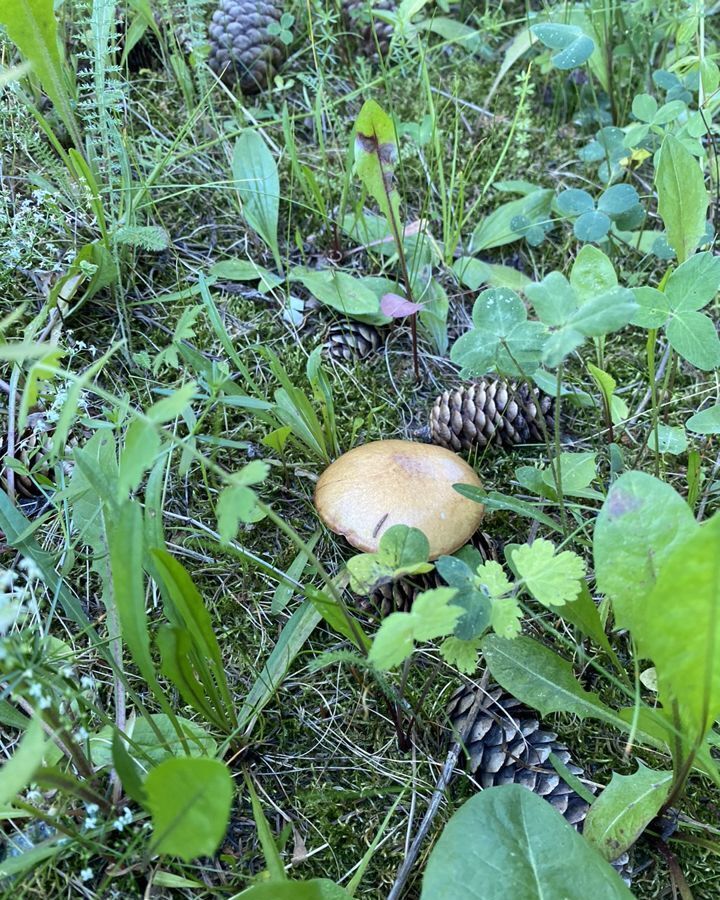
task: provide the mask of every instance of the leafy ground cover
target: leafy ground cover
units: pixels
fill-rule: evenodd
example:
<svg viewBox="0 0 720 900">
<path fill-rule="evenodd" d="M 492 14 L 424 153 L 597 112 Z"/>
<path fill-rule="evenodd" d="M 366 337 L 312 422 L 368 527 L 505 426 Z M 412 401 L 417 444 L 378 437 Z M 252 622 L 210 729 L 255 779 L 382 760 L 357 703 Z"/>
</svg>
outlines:
<svg viewBox="0 0 720 900">
<path fill-rule="evenodd" d="M 9 0 L 2 5 L 0 264 L 1 563 L 0 594 L 2 889 L 8 896 L 451 897 L 562 896 L 717 897 L 717 721 L 720 711 L 718 536 L 718 259 L 714 250 L 718 178 L 714 116 L 720 84 L 714 12 L 698 2 L 495 4 L 414 0 L 347 12 L 340 3 L 285 3 L 270 34 L 283 62 L 261 91 L 243 94 L 208 67 L 211 3 Z M 385 532 L 379 551 L 359 555 L 321 524 L 312 503 L 317 477 L 339 454 L 374 439 L 418 440 L 438 393 L 481 378 L 523 380 L 554 399 L 554 415 L 535 419 L 542 440 L 508 449 L 476 442 L 464 454 L 483 482 L 461 492 L 484 506 L 494 557 L 469 546 L 432 562 L 424 534 L 401 526 Z M 585 775 L 559 772 L 592 805 L 581 836 L 548 804 L 518 785 L 475 791 L 445 709 L 457 686 L 491 680 L 529 707 L 566 744 Z M 376 586 L 440 576 L 406 608 L 381 618 L 363 602 Z M 629 850 L 630 889 L 608 864 Z"/>
</svg>

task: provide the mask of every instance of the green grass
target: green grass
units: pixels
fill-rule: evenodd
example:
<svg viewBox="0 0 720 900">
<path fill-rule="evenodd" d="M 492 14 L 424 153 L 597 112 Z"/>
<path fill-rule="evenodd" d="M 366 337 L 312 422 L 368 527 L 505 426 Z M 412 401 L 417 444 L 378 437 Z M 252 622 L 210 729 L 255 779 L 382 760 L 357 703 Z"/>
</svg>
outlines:
<svg viewBox="0 0 720 900">
<path fill-rule="evenodd" d="M 435 116 L 436 132 L 420 147 L 401 139 L 399 182 L 407 222 L 424 219 L 438 241 L 465 241 L 475 224 L 505 198 L 491 187 L 494 180 L 526 179 L 550 188 L 586 187 L 593 174 L 576 157 L 595 129 L 574 124 L 579 94 L 564 74 L 535 61 L 523 88 L 517 63 L 492 97 L 492 118 L 479 110 L 495 78 L 504 43 L 524 23 L 525 4 L 455 4 L 452 15 L 480 29 L 476 56 L 425 34 L 381 64 L 355 58 L 327 4 L 308 4 L 315 11 L 309 40 L 304 4 L 296 4 L 296 41 L 283 72 L 284 86 L 242 102 L 198 70 L 182 85 L 167 64 L 128 74 L 125 107 L 116 117 L 134 180 L 147 188 L 136 212 L 142 224 L 162 226 L 170 240 L 161 253 L 122 247 L 119 283 L 61 319 L 50 336 L 68 353 L 62 363 L 78 374 L 120 338 L 125 342 L 87 387 L 85 407 L 74 417 L 66 445 L 83 444 L 97 428 L 122 416 L 123 401 L 143 409 L 194 374 L 183 357 L 154 371 L 151 363 L 169 343 L 182 314 L 201 299 L 172 296 L 193 286 L 219 260 L 237 257 L 274 269 L 269 251 L 244 224 L 229 172 L 234 138 L 241 128 L 259 127 L 279 161 L 282 197 L 279 233 L 284 265 L 326 266 L 339 249 L 342 265 L 360 274 L 381 274 L 388 258 L 357 247 L 338 228 L 337 218 L 359 201 L 359 187 L 347 169 L 350 130 L 363 99 L 372 95 L 403 124 Z M 251 737 L 244 754 L 228 761 L 240 789 L 227 838 L 214 860 L 147 859 L 142 817 L 122 831 L 104 828 L 0 888 L 8 896 L 140 896 L 162 872 L 199 884 L 174 887 L 176 896 L 232 896 L 265 867 L 242 774 L 251 776 L 293 878 L 327 877 L 346 884 L 400 792 L 404 797 L 370 862 L 357 897 L 385 898 L 431 795 L 447 751 L 444 706 L 458 679 L 430 648 L 421 652 L 406 691 L 420 711 L 410 753 L 400 753 L 382 694 L 372 680 L 340 662 L 315 671 L 311 663 L 328 651 L 347 649 L 347 642 L 322 624 L 305 644 Z M 270 613 L 276 582 L 220 545 L 214 513 L 220 486 L 216 466 L 233 473 L 255 455 L 273 462 L 260 496 L 306 541 L 318 525 L 311 498 L 322 464 L 292 440 L 280 457 L 261 443 L 269 427 L 251 412 L 218 403 L 203 417 L 197 448 L 206 459 L 174 456 L 164 475 L 163 524 L 170 549 L 190 571 L 211 615 L 234 697 L 239 707 L 299 599 L 279 615 Z M 100 235 L 88 200 L 78 195 L 56 202 L 52 191 L 32 197 L 39 185 L 67 183 L 67 175 L 14 94 L 0 93 L 3 176 L 11 187 L 0 205 L 0 249 L 17 263 L 0 269 L 0 319 L 23 302 L 27 307 L 5 337 L 20 338 L 80 246 Z M 325 368 L 334 394 L 339 447 L 385 438 L 413 436 L 438 392 L 459 382 L 455 367 L 422 341 L 422 381 L 413 380 L 409 328 L 402 324 L 389 330 L 379 359 Z M 245 283 L 220 283 L 211 289 L 227 335 L 266 400 L 279 388 L 257 346 L 273 348 L 294 384 L 310 393 L 305 374 L 307 356 L 322 340 L 333 314 L 315 310 L 299 333 L 282 317 L 289 292 L 307 300 L 300 285 L 284 283 L 266 294 Z M 71 453 L 53 468 L 35 455 L 29 437 L 20 434 L 31 494 L 46 494 L 38 540 L 59 560 L 64 578 L 103 637 L 108 635 L 101 580 L 71 527 L 71 503 L 59 492 L 72 470 Z M 69 720 L 96 728 L 115 719 L 117 696 L 110 668 L 53 604 L 52 592 L 38 587 L 38 605 L 4 668 L 8 681 L 24 668 L 44 669 L 40 634 L 52 634 L 73 647 L 75 675 L 96 678 L 96 688 L 71 700 Z M 621 736 L 599 723 L 554 716 L 548 722 L 594 781 L 605 785 L 613 771 L 632 772 Z M 481 255 L 487 261 L 515 266 L 536 280 L 554 269 L 566 271 L 579 245 L 562 224 L 539 249 L 517 242 Z M 617 380 L 632 415 L 646 394 L 645 333 L 629 328 L 605 344 L 605 367 Z M 670 845 L 697 900 L 719 895 L 720 875 L 714 851 L 683 838 L 702 833 L 685 821 Z M 715 377 L 680 364 L 660 412 L 663 423 L 680 424 L 717 390 Z M 283 572 L 290 567 L 298 549 L 266 519 L 240 528 L 236 543 Z M 515 468 L 548 461 L 545 447 L 476 459 L 486 489 L 520 495 Z M 641 838 L 634 858 L 647 866 L 634 880 L 633 891 L 642 900 L 671 895 L 667 863 L 651 838 Z M 597 451 L 604 476 L 608 470 L 607 438 L 597 409 L 568 407 L 563 427 L 580 448 Z M 228 376 L 245 389 L 204 311 L 184 338 L 189 349 L 211 363 L 228 363 Z M 457 776 L 433 825 L 406 896 L 419 898 L 421 869 L 442 826 L 471 791 L 466 778 Z M 694 823 L 716 822 L 719 792 L 699 777 L 692 780 L 681 810 Z M 473 296 L 442 269 L 438 276 L 451 300 L 450 341 L 468 328 Z M 653 471 L 653 454 L 644 447 L 650 411 L 623 430 L 626 465 Z M 536 532 L 529 520 L 499 512 L 487 519 L 487 530 L 501 542 L 525 541 Z M 664 269 L 655 258 L 618 254 L 614 260 L 622 281 L 655 279 Z M 8 369 L 0 385 L 2 432 L 9 430 L 26 371 Z M 37 802 L 52 817 L 79 825 L 83 809 L 66 794 L 44 792 Z M 352 552 L 342 540 L 324 532 L 314 551 L 331 575 Z M 706 516 L 717 507 L 715 449 L 709 440 L 699 445 L 708 490 Z M 645 74 L 625 63 L 617 98 L 621 110 L 645 83 Z M 685 493 L 687 456 L 662 458 L 662 476 Z M 584 363 L 595 359 L 588 343 L 568 367 L 568 379 L 592 391 Z M 69 36 L 87 20 L 83 4 L 66 2 L 63 13 Z M 65 385 L 54 379 L 45 385 L 36 411 L 45 416 Z M 126 658 L 129 683 L 148 702 L 143 681 Z M 150 596 L 150 622 L 162 621 L 159 597 Z M 18 733 L 4 735 L 1 749 L 10 756 Z M 3 566 L 16 565 L 14 553 L 4 546 Z M 189 715 L 179 696 L 169 692 L 178 712 Z M 648 763 L 665 768 L 669 762 L 649 753 Z M 3 63 L 13 57 L 6 42 Z"/>
</svg>

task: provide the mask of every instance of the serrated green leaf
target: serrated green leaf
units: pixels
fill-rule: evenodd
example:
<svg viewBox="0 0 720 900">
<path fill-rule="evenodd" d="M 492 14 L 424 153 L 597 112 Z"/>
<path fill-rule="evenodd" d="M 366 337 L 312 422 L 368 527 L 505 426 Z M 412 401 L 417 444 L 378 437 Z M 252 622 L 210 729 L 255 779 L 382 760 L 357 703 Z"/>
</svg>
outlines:
<svg viewBox="0 0 720 900">
<path fill-rule="evenodd" d="M 556 555 L 554 544 L 544 539 L 537 539 L 530 545 L 523 545 L 513 552 L 512 559 L 518 573 L 523 579 L 527 588 L 538 601 L 544 605 L 561 606 L 566 602 L 574 600 L 580 591 L 580 581 L 586 572 L 583 560 L 572 551 L 563 551 Z"/>
<path fill-rule="evenodd" d="M 409 613 L 398 612 L 391 614 L 383 620 L 374 638 L 368 657 L 369 661 L 377 668 L 383 671 L 387 671 L 399 665 L 414 651 L 414 624 Z"/>
<path fill-rule="evenodd" d="M 251 488 L 240 484 L 230 484 L 221 491 L 216 507 L 216 514 L 219 532 L 222 543 L 228 543 L 236 537 L 240 523 L 249 523 L 258 521 L 265 515 L 257 507 L 257 496 Z"/>
<path fill-rule="evenodd" d="M 454 666 L 462 673 L 471 676 L 478 670 L 478 657 L 481 638 L 476 638 L 472 640 L 462 640 L 454 636 L 450 636 L 443 641 L 439 648 L 440 654 L 449 665 Z"/>
<path fill-rule="evenodd" d="M 426 641 L 447 635 L 452 632 L 463 611 L 452 602 L 456 595 L 456 589 L 449 587 L 440 587 L 423 592 L 415 598 L 410 614 L 413 624 L 413 636 L 416 641 Z"/>
<path fill-rule="evenodd" d="M 522 611 L 516 598 L 510 597 L 499 599 L 493 599 L 491 605 L 491 625 L 494 633 L 503 638 L 512 639 L 520 634 L 521 628 Z"/>
</svg>

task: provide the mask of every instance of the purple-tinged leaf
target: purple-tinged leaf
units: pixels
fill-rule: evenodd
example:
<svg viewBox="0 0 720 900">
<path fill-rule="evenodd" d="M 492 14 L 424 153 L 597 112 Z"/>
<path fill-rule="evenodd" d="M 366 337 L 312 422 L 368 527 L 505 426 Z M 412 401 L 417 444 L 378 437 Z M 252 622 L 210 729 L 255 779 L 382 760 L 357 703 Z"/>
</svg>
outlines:
<svg viewBox="0 0 720 900">
<path fill-rule="evenodd" d="M 383 315 L 393 318 L 403 318 L 407 316 L 412 315 L 422 310 L 422 305 L 417 303 L 412 302 L 397 294 L 391 293 L 382 295 L 380 307 Z"/>
</svg>

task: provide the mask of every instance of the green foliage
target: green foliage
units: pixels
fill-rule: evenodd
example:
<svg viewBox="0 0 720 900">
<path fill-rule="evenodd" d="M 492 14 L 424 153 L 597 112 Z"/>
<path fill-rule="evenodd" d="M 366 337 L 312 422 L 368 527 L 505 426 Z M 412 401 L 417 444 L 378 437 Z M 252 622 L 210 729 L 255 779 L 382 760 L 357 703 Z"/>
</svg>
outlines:
<svg viewBox="0 0 720 900">
<path fill-rule="evenodd" d="M 374 638 L 368 657 L 370 662 L 377 668 L 384 671 L 397 667 L 413 652 L 415 642 L 430 640 L 450 634 L 462 613 L 460 608 L 451 603 L 457 592 L 452 588 L 437 588 L 422 593 L 416 598 L 410 611 L 393 613 L 384 619 Z"/>
<path fill-rule="evenodd" d="M 556 205 L 560 213 L 574 219 L 573 229 L 575 236 L 580 240 L 586 242 L 600 242 L 606 239 L 614 221 L 620 227 L 627 229 L 641 224 L 644 215 L 636 188 L 627 184 L 616 184 L 606 189 L 599 198 L 596 204 L 591 195 L 585 190 L 573 188 L 562 191 L 557 197 Z"/>
<path fill-rule="evenodd" d="M 146 780 L 147 804 L 152 816 L 153 832 L 152 848 L 154 852 L 175 855 L 186 861 L 202 856 L 212 855 L 217 849 L 227 829 L 234 790 L 233 782 L 227 766 L 218 760 L 203 758 L 176 758 L 166 760 L 152 770 Z"/>
<path fill-rule="evenodd" d="M 711 370 L 720 364 L 720 342 L 712 318 L 698 311 L 707 306 L 714 298 L 720 286 L 720 259 L 709 252 L 702 252 L 693 255 L 674 270 L 666 280 L 663 291 L 648 287 L 635 289 L 635 298 L 639 306 L 632 319 L 633 324 L 655 329 L 664 328 L 670 344 L 683 358 L 700 369 Z"/>
<path fill-rule="evenodd" d="M 632 845 L 660 810 L 668 797 L 672 782 L 672 772 L 651 770 L 639 762 L 637 771 L 630 775 L 621 775 L 614 773 L 609 784 L 593 803 L 583 826 L 583 837 L 609 861 L 616 859 Z"/>
<path fill-rule="evenodd" d="M 489 788 L 472 797 L 453 815 L 432 851 L 423 879 L 421 900 L 467 900 L 469 885 L 481 884 L 483 900 L 505 900 L 509 897 L 591 897 L 606 900 L 628 900 L 633 896 L 613 869 L 550 804 L 523 786 L 515 784 Z"/>
<path fill-rule="evenodd" d="M 361 180 L 365 189 L 377 203 L 382 213 L 386 217 L 392 234 L 399 234 L 400 212 L 400 197 L 394 186 L 394 167 L 397 160 L 397 147 L 393 122 L 375 100 L 366 100 L 355 122 L 355 171 Z"/>
<path fill-rule="evenodd" d="M 588 60 L 596 48 L 592 38 L 585 34 L 579 26 L 551 23 L 532 25 L 530 31 L 543 45 L 557 52 L 552 55 L 551 60 L 554 66 L 562 71 L 576 68 Z"/>
<path fill-rule="evenodd" d="M 680 263 L 685 262 L 697 248 L 704 233 L 709 197 L 705 188 L 702 170 L 689 150 L 673 135 L 668 134 L 664 139 L 660 151 L 655 177 L 655 183 L 658 194 L 658 209 L 666 228 L 668 241 L 674 250 Z"/>
<path fill-rule="evenodd" d="M 258 132 L 252 129 L 246 129 L 237 139 L 234 146 L 232 161 L 232 173 L 234 185 L 242 204 L 242 213 L 248 224 L 266 244 L 271 251 L 278 271 L 283 271 L 277 235 L 280 191 L 277 165 L 264 140 Z"/>
<path fill-rule="evenodd" d="M 402 525 L 395 525 L 385 531 L 381 536 L 378 549 L 375 553 L 365 553 L 354 556 L 346 563 L 350 576 L 352 589 L 357 593 L 370 594 L 376 586 L 408 575 L 421 574 L 432 570 L 433 565 L 428 562 L 429 552 L 429 543 L 425 535 L 418 529 Z"/>
<path fill-rule="evenodd" d="M 515 241 L 521 236 L 525 236 L 531 244 L 539 237 L 541 242 L 549 225 L 553 194 L 552 190 L 530 185 L 530 189 L 521 198 L 504 203 L 479 222 L 472 233 L 469 250 L 474 253 L 506 245 Z M 534 229 L 540 228 L 544 234 L 540 237 Z"/>
<path fill-rule="evenodd" d="M 574 600 L 580 591 L 580 582 L 585 572 L 585 566 L 581 558 L 569 550 L 556 553 L 554 545 L 545 539 L 536 539 L 532 544 L 519 547 L 511 553 L 512 562 L 519 576 L 523 579 L 525 586 L 536 599 L 545 606 L 564 606 L 566 602 Z"/>
<path fill-rule="evenodd" d="M 275 882 L 268 884 L 256 884 L 243 894 L 246 900 L 348 900 L 352 895 L 339 886 L 327 879 L 313 879 L 309 881 L 289 881 L 281 883 Z"/>
<path fill-rule="evenodd" d="M 62 54 L 52 0 L 5 0 L 0 11 L 0 22 L 7 30 L 9 36 L 29 63 L 46 93 L 51 100 L 77 146 L 82 146 L 73 109 L 73 95 L 68 89 L 70 74 Z"/>
<path fill-rule="evenodd" d="M 619 627 L 634 629 L 642 615 L 641 607 L 642 597 L 653 588 L 661 565 L 670 554 L 697 531 L 698 526 L 690 509 L 682 497 L 669 485 L 648 474 L 640 472 L 627 472 L 614 482 L 598 515 L 594 535 L 594 565 L 598 588 L 611 599 L 616 620 Z"/>
<path fill-rule="evenodd" d="M 38 768 L 42 765 L 46 746 L 46 742 L 42 725 L 42 721 L 39 717 L 32 720 L 11 758 L 5 763 L 0 771 L 0 808 L 4 808 L 31 780 Z"/>
</svg>

